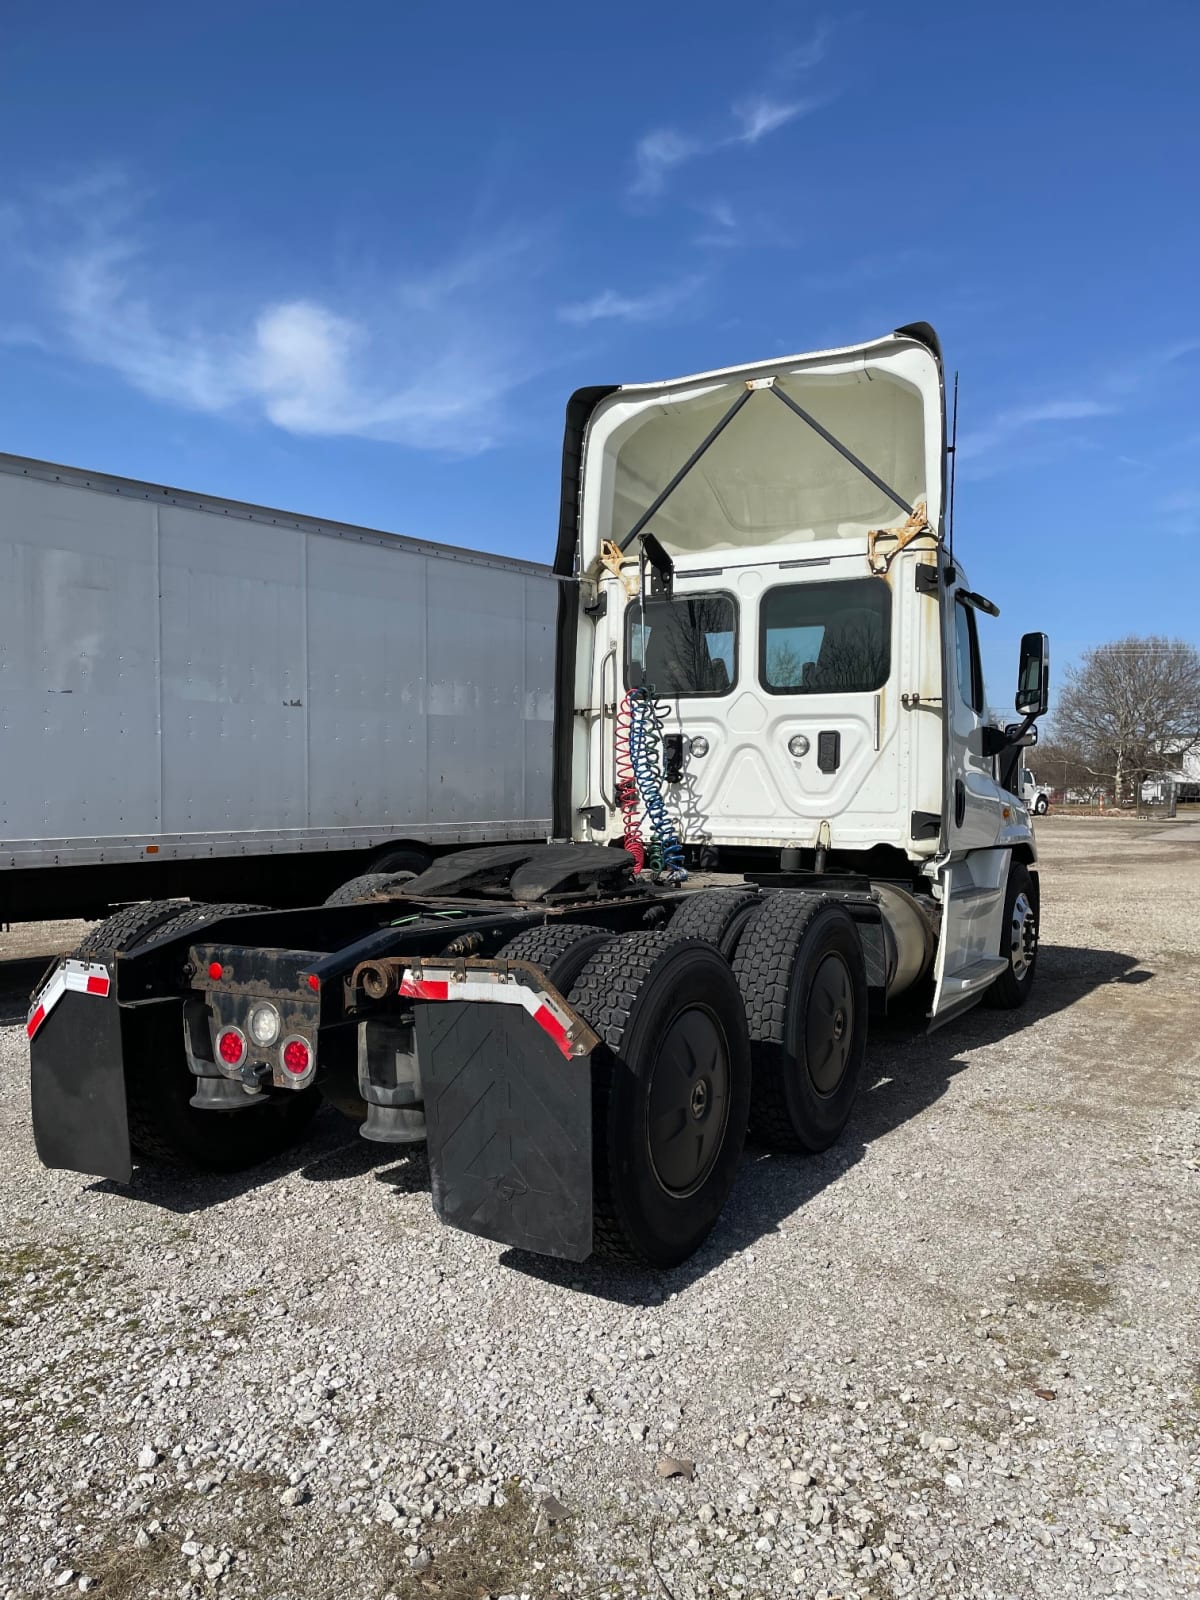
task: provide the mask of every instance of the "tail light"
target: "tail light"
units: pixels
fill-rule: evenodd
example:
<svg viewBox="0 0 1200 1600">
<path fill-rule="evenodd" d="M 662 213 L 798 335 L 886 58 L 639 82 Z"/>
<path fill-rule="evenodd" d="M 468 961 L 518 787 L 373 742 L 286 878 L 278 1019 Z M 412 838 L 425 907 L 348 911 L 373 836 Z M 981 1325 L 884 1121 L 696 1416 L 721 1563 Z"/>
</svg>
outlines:
<svg viewBox="0 0 1200 1600">
<path fill-rule="evenodd" d="M 225 1065 L 232 1067 L 238 1067 L 245 1058 L 247 1046 L 245 1037 L 240 1030 L 234 1027 L 226 1027 L 218 1034 L 216 1042 L 218 1054 Z"/>
<path fill-rule="evenodd" d="M 286 1071 L 294 1077 L 301 1077 L 309 1071 L 314 1063 L 312 1049 L 308 1041 L 299 1036 L 293 1036 L 285 1040 L 281 1048 L 281 1061 Z"/>
</svg>

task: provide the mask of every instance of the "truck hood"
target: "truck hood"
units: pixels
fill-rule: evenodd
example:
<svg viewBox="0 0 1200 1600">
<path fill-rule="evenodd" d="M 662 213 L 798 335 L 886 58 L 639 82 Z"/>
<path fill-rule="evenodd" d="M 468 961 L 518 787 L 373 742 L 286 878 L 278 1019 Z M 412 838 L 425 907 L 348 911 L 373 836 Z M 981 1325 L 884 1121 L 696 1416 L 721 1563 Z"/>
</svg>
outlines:
<svg viewBox="0 0 1200 1600">
<path fill-rule="evenodd" d="M 944 498 L 945 422 L 942 362 L 936 334 L 925 324 L 915 324 L 866 344 L 763 361 L 661 382 L 580 391 L 570 406 L 564 462 L 564 501 L 557 570 L 569 570 L 568 553 L 585 572 L 597 560 L 603 540 L 620 544 L 691 455 L 750 385 L 755 391 L 677 486 L 647 526 L 673 557 L 696 557 L 742 549 L 843 540 L 862 546 L 871 530 L 902 525 L 907 517 L 896 501 L 924 509 L 929 526 L 940 532 Z M 858 465 L 769 390 L 780 389 L 857 461 Z"/>
</svg>

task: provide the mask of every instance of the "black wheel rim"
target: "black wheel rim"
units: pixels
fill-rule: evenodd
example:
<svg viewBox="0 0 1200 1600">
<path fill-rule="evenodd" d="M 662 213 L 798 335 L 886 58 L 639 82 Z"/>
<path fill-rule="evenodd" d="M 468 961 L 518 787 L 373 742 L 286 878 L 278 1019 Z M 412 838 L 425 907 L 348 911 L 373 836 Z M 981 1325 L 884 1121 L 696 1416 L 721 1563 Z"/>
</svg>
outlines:
<svg viewBox="0 0 1200 1600">
<path fill-rule="evenodd" d="M 723 1143 L 729 1108 L 730 1065 L 725 1033 L 714 1014 L 705 1007 L 691 1006 L 677 1013 L 662 1034 L 651 1070 L 647 1110 L 647 1139 L 651 1164 L 660 1186 L 672 1195 L 690 1194 L 702 1184 L 713 1167 Z"/>
<path fill-rule="evenodd" d="M 844 1075 L 853 1046 L 855 1018 L 853 989 L 849 970 L 841 954 L 830 953 L 823 958 L 813 977 L 805 1025 L 806 1060 L 810 1078 L 818 1094 L 827 1096 L 835 1092 Z"/>
</svg>

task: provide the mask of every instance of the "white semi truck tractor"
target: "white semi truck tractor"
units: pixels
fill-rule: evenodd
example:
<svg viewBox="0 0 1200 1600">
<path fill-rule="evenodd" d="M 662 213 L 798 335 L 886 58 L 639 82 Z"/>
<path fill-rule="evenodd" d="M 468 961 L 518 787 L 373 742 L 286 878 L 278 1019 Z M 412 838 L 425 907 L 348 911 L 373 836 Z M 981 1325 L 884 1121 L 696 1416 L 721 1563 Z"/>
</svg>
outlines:
<svg viewBox="0 0 1200 1600">
<path fill-rule="evenodd" d="M 1035 842 L 1015 774 L 1048 698 L 1048 640 L 1026 633 L 1016 667 L 1015 720 L 1000 729 L 986 713 L 978 632 L 997 609 L 972 587 L 945 533 L 947 450 L 942 360 L 934 331 L 920 323 L 864 345 L 748 365 L 667 382 L 579 391 L 568 406 L 559 537 L 553 840 L 445 855 L 417 877 L 374 875 L 314 909 L 268 912 L 233 906 L 138 906 L 117 915 L 48 972 L 29 1013 L 35 1140 L 44 1163 L 128 1181 L 134 1162 L 153 1159 L 219 1167 L 253 1163 L 300 1139 L 323 1097 L 356 1116 L 367 1139 L 428 1145 L 435 1213 L 446 1223 L 518 1247 L 579 1261 L 593 1253 L 663 1267 L 688 1257 L 718 1221 L 748 1132 L 786 1152 L 823 1151 L 848 1123 L 863 1070 L 870 1019 L 908 992 L 937 1027 L 982 1000 L 1009 1009 L 1025 1004 L 1035 981 L 1040 917 Z"/>
</svg>

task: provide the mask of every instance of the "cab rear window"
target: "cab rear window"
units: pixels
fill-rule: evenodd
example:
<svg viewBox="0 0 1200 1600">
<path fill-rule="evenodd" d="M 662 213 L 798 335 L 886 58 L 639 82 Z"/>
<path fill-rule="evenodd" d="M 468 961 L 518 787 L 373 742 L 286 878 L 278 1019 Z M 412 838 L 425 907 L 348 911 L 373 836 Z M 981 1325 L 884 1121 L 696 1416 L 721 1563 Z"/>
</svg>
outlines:
<svg viewBox="0 0 1200 1600">
<path fill-rule="evenodd" d="M 631 602 L 626 613 L 626 685 L 631 688 L 644 682 L 665 698 L 715 696 L 729 693 L 736 681 L 737 610 L 733 597 L 722 594 L 695 594 Z"/>
<path fill-rule="evenodd" d="M 760 681 L 768 692 L 779 694 L 820 694 L 875 691 L 883 686 L 890 673 L 892 593 L 889 585 L 876 577 L 773 587 L 762 598 L 760 610 Z"/>
</svg>

